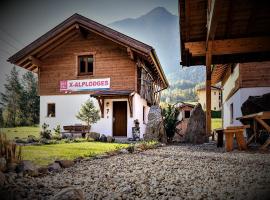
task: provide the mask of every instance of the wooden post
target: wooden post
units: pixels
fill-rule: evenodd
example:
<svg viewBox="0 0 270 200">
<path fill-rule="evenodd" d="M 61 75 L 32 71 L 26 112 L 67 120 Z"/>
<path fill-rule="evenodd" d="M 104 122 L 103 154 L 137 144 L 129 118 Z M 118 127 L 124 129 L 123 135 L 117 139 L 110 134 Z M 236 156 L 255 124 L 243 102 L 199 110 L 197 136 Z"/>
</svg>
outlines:
<svg viewBox="0 0 270 200">
<path fill-rule="evenodd" d="M 211 134 L 211 70 L 212 56 L 211 52 L 212 48 L 212 44 L 210 41 L 208 47 L 206 54 L 206 133 L 209 137 Z"/>
</svg>

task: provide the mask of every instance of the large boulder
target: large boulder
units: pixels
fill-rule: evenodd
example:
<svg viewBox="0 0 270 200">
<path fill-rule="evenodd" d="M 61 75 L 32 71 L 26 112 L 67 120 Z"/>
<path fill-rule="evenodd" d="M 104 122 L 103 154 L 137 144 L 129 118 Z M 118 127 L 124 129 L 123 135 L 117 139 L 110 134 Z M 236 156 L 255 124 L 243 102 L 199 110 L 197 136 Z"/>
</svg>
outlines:
<svg viewBox="0 0 270 200">
<path fill-rule="evenodd" d="M 190 118 L 188 122 L 185 137 L 185 142 L 195 144 L 202 144 L 206 142 L 209 142 L 209 137 L 206 133 L 206 117 L 205 113 L 202 108 L 201 104 L 197 104 L 193 110 L 192 110 Z"/>
<path fill-rule="evenodd" d="M 82 190 L 81 189 L 77 189 L 73 187 L 68 187 L 63 189 L 52 198 L 52 200 L 84 200 L 85 198 Z"/>
<path fill-rule="evenodd" d="M 48 166 L 48 171 L 51 172 L 55 172 L 53 171 L 57 172 L 61 170 L 61 167 L 59 163 L 53 162 L 55 163 L 53 163 L 49 165 Z"/>
<path fill-rule="evenodd" d="M 58 160 L 54 162 L 59 163 L 62 168 L 67 168 L 71 167 L 75 164 L 73 160 Z"/>
<path fill-rule="evenodd" d="M 87 138 L 91 138 L 95 140 L 93 141 L 98 141 L 100 137 L 100 133 L 95 132 L 91 132 L 87 134 Z"/>
<path fill-rule="evenodd" d="M 167 138 L 165 132 L 163 120 L 160 107 L 156 105 L 152 106 L 151 107 L 148 116 L 148 121 L 146 127 L 145 133 L 143 136 L 144 140 L 149 141 L 155 140 L 163 143 L 167 143 Z"/>
<path fill-rule="evenodd" d="M 30 161 L 28 160 L 24 160 L 22 161 L 17 165 L 16 172 L 19 173 L 27 174 L 31 176 L 37 176 L 38 174 L 38 170 L 37 166 Z"/>
</svg>

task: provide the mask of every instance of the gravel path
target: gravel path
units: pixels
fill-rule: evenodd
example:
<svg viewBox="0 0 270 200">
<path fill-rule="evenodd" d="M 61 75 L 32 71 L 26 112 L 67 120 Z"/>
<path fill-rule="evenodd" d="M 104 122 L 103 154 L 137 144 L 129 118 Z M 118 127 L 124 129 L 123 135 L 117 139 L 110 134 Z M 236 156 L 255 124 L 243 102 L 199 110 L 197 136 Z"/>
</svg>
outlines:
<svg viewBox="0 0 270 200">
<path fill-rule="evenodd" d="M 206 144 L 197 146 L 186 145 L 174 146 L 168 146 L 135 154 L 123 154 L 104 159 L 84 160 L 72 167 L 44 177 L 32 178 L 20 178 L 16 179 L 16 185 L 17 194 L 21 194 L 28 199 L 47 199 L 52 196 L 63 188 L 69 186 L 73 186 L 83 189 L 86 199 L 268 199 L 270 196 L 270 154 L 255 153 L 247 152 L 242 153 L 236 150 L 232 153 L 225 153 L 223 149 L 218 149 L 212 144 Z"/>
</svg>

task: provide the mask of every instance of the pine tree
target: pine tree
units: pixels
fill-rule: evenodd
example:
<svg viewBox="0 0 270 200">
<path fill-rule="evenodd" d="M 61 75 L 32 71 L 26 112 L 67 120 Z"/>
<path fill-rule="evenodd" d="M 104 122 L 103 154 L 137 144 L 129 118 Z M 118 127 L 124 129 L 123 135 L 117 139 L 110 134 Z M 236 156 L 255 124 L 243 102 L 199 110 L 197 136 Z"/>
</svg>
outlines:
<svg viewBox="0 0 270 200">
<path fill-rule="evenodd" d="M 23 105 L 22 110 L 23 116 L 25 120 L 25 125 L 33 125 L 39 123 L 39 105 L 40 99 L 38 95 L 38 88 L 37 79 L 33 74 L 32 72 L 28 72 L 24 74 L 22 79 L 23 87 L 23 95 L 21 103 Z"/>
<path fill-rule="evenodd" d="M 14 66 L 11 71 L 10 75 L 8 75 L 6 81 L 8 82 L 4 85 L 5 89 L 5 92 L 0 94 L 0 104 L 3 106 L 5 115 L 4 121 L 6 126 L 13 127 L 17 125 L 20 125 L 21 121 L 21 109 L 20 111 L 21 106 L 20 104 L 22 96 L 22 85 L 20 84 L 18 71 L 16 70 L 15 66 Z"/>
<path fill-rule="evenodd" d="M 79 112 L 76 116 L 78 119 L 86 123 L 89 127 L 90 130 L 90 125 L 95 123 L 99 120 L 100 120 L 99 112 L 95 107 L 92 100 L 88 99 L 82 106 Z"/>
</svg>

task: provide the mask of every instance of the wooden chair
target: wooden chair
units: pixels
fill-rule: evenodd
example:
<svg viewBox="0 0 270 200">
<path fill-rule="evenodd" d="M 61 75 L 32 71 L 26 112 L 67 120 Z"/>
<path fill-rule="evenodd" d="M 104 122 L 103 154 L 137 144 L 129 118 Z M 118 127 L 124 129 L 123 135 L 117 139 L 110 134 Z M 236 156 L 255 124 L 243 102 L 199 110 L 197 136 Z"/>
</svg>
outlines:
<svg viewBox="0 0 270 200">
<path fill-rule="evenodd" d="M 247 148 L 247 144 L 244 137 L 244 131 L 246 128 L 250 128 L 250 126 L 249 125 L 246 125 L 242 126 L 233 126 L 227 127 L 224 131 L 226 141 L 225 146 L 227 152 L 228 150 L 228 152 L 233 150 L 233 143 L 234 135 L 235 135 L 239 151 L 240 150 L 246 150 Z"/>
</svg>

